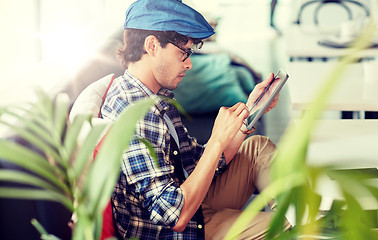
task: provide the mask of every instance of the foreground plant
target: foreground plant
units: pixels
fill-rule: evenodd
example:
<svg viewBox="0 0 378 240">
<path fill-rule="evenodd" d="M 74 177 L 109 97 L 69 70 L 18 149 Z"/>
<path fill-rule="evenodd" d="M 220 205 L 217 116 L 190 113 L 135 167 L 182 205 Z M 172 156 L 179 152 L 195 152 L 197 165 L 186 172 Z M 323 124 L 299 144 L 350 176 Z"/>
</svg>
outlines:
<svg viewBox="0 0 378 240">
<path fill-rule="evenodd" d="M 6 139 L 0 139 L 0 159 L 12 163 L 25 169 L 26 171 L 0 169 L 0 181 L 11 182 L 30 185 L 38 188 L 28 188 L 0 187 L 0 197 L 47 200 L 59 202 L 73 213 L 73 239 L 98 239 L 100 235 L 102 216 L 102 212 L 109 200 L 118 177 L 121 164 L 121 156 L 134 135 L 135 127 L 138 120 L 142 118 L 154 103 L 154 99 L 144 99 L 126 109 L 121 115 L 119 119 L 110 126 L 106 123 L 93 125 L 85 136 L 85 140 L 81 142 L 79 136 L 84 124 L 91 123 L 92 116 L 88 115 L 78 115 L 71 124 L 66 121 L 69 113 L 69 100 L 66 94 L 59 95 L 54 102 L 44 93 L 39 90 L 37 102 L 21 107 L 6 107 L 1 109 L 0 123 L 9 126 L 15 134 L 30 144 L 36 151 L 28 147 Z M 53 236 L 49 235 L 37 221 L 33 219 L 33 224 L 41 233 L 43 239 L 57 239 Z M 93 156 L 94 149 L 101 138 L 107 130 L 106 137 L 94 161 Z M 12 121 L 4 120 L 5 116 L 14 120 Z"/>
<path fill-rule="evenodd" d="M 349 55 L 341 59 L 330 74 L 325 84 L 303 114 L 301 119 L 296 125 L 289 128 L 279 143 L 279 150 L 272 167 L 272 177 L 271 184 L 253 200 L 227 234 L 226 239 L 236 239 L 246 224 L 274 198 L 277 202 L 277 213 L 272 221 L 266 237 L 268 239 L 319 239 L 319 236 L 327 236 L 327 239 L 342 239 L 359 240 L 378 239 L 378 233 L 374 230 L 377 220 L 377 216 L 368 214 L 358 202 L 356 196 L 369 195 L 378 200 L 378 188 L 369 179 L 377 176 L 346 173 L 335 170 L 336 166 L 313 167 L 306 164 L 306 154 L 312 131 L 315 127 L 316 122 L 325 106 L 327 100 L 330 94 L 335 88 L 340 80 L 343 73 L 349 64 L 358 61 L 360 51 L 367 48 L 376 30 L 376 26 L 371 23 L 364 31 L 351 50 Z M 330 176 L 338 185 L 345 200 L 341 202 L 335 202 L 330 211 L 324 213 L 319 210 L 321 198 L 315 191 L 318 179 L 325 175 Z M 289 231 L 284 232 L 285 215 L 290 207 L 294 208 L 297 225 Z M 323 214 L 320 219 L 318 214 Z"/>
</svg>

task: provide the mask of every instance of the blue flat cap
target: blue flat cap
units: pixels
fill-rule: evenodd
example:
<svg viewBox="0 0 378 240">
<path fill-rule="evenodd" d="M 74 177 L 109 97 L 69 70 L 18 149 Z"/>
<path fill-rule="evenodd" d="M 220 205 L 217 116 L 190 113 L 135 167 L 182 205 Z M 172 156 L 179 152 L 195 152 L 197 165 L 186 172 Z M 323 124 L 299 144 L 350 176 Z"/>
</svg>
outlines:
<svg viewBox="0 0 378 240">
<path fill-rule="evenodd" d="M 173 31 L 192 38 L 204 39 L 214 34 L 214 30 L 201 14 L 192 8 L 185 4 L 180 0 L 139 0 L 130 5 L 130 6 L 126 12 L 126 16 L 124 25 L 124 29 L 130 28 L 134 29 L 138 29 L 160 31 Z"/>
</svg>

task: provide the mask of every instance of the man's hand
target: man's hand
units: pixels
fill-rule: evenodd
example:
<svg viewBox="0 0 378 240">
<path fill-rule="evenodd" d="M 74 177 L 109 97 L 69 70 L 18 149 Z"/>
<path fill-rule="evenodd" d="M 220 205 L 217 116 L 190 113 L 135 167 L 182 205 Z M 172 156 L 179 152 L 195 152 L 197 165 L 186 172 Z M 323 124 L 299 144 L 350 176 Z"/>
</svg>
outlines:
<svg viewBox="0 0 378 240">
<path fill-rule="evenodd" d="M 233 106 L 229 108 L 224 107 L 220 108 L 219 112 L 215 121 L 210 140 L 215 140 L 221 144 L 223 150 L 228 144 L 235 136 L 241 127 L 245 118 L 248 117 L 249 113 L 247 106 L 243 103 L 238 103 Z"/>
<path fill-rule="evenodd" d="M 263 92 L 265 89 L 273 79 L 275 74 L 271 73 L 264 81 L 256 85 L 252 92 L 250 94 L 247 103 L 248 109 L 252 112 L 256 111 L 261 108 L 268 99 L 272 93 L 273 91 L 278 85 L 280 83 L 281 79 L 276 79 L 275 81 L 268 90 L 265 94 L 260 100 L 258 104 L 256 106 L 255 105 L 253 111 L 251 108 L 259 97 Z M 272 109 L 277 105 L 278 101 L 279 93 L 265 112 L 265 113 L 269 112 Z"/>
</svg>

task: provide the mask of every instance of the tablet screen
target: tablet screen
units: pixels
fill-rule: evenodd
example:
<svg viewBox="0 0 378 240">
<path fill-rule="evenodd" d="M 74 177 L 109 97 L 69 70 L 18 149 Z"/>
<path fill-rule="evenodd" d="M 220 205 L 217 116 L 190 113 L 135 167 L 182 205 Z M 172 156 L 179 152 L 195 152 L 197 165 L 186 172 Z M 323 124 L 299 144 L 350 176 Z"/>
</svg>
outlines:
<svg viewBox="0 0 378 240">
<path fill-rule="evenodd" d="M 274 78 L 269 84 L 262 94 L 259 97 L 251 108 L 249 117 L 246 120 L 246 125 L 248 130 L 252 129 L 253 127 L 269 106 L 270 106 L 274 99 L 278 94 L 287 80 L 289 76 L 288 75 L 284 69 L 280 69 L 278 73 L 276 74 Z"/>
</svg>

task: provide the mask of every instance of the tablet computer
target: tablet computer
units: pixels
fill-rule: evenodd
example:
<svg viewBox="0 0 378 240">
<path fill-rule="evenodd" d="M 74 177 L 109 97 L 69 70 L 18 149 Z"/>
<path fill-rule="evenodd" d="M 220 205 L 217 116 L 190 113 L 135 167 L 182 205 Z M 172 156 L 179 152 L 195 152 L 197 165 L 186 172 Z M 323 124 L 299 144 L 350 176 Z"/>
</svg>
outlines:
<svg viewBox="0 0 378 240">
<path fill-rule="evenodd" d="M 255 102 L 253 106 L 249 109 L 250 113 L 249 117 L 245 119 L 245 123 L 246 125 L 248 130 L 251 130 L 260 118 L 271 104 L 282 88 L 286 82 L 289 77 L 289 76 L 284 69 L 280 69 L 274 77 L 274 78 L 265 89 Z"/>
</svg>

